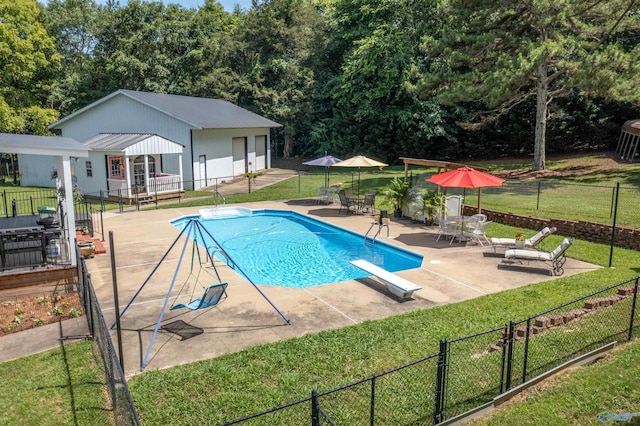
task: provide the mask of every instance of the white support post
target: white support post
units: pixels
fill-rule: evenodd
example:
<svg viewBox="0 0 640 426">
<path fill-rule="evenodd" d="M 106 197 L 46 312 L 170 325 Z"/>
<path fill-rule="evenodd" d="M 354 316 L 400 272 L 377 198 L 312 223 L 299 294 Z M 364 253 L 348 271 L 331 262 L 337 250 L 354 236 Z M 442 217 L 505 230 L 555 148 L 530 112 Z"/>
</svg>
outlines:
<svg viewBox="0 0 640 426">
<path fill-rule="evenodd" d="M 145 181 L 144 179 L 145 185 L 145 192 L 149 193 L 149 167 L 148 154 L 144 154 L 144 173 Z"/>
<path fill-rule="evenodd" d="M 124 160 L 124 164 L 125 170 L 124 168 L 126 182 L 126 186 L 127 196 L 129 197 L 133 197 L 132 186 L 132 184 L 130 174 L 129 157 L 125 155 Z"/>
<path fill-rule="evenodd" d="M 182 154 L 178 154 L 179 175 L 180 177 L 180 191 L 183 191 L 184 189 L 184 182 L 183 171 L 182 158 Z"/>
<path fill-rule="evenodd" d="M 62 202 L 63 209 L 65 214 L 63 218 L 61 218 L 68 233 L 67 238 L 70 260 L 72 266 L 76 266 L 77 262 L 75 246 L 75 232 L 76 234 L 72 176 L 71 173 L 71 164 L 69 156 L 56 156 L 56 166 L 58 173 L 58 178 L 56 182 L 57 189 L 64 188 L 64 198 Z"/>
</svg>

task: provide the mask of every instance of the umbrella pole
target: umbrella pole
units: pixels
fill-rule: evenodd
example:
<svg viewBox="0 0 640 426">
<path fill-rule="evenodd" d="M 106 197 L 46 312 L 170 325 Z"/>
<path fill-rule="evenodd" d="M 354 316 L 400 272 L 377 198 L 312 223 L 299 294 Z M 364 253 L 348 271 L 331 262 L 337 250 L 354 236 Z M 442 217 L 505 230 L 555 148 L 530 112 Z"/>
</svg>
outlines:
<svg viewBox="0 0 640 426">
<path fill-rule="evenodd" d="M 478 206 L 477 213 L 480 214 L 481 212 L 481 194 L 482 188 L 478 188 Z"/>
</svg>

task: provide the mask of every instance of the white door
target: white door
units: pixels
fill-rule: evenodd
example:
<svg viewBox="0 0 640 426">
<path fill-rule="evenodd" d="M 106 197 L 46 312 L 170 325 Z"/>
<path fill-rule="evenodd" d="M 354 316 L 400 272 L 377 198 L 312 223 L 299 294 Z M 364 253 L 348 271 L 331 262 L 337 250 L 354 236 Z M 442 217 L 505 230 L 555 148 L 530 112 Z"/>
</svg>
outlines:
<svg viewBox="0 0 640 426">
<path fill-rule="evenodd" d="M 248 169 L 247 150 L 247 141 L 246 137 L 238 137 L 232 139 L 233 159 L 233 170 L 234 176 L 239 176 L 249 171 Z"/>
</svg>

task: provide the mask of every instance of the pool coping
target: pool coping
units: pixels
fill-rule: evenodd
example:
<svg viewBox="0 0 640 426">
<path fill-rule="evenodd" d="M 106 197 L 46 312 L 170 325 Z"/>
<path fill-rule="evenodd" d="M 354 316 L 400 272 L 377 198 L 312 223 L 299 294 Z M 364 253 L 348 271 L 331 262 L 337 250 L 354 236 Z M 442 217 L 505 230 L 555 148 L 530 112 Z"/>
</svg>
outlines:
<svg viewBox="0 0 640 426">
<path fill-rule="evenodd" d="M 292 325 L 287 325 L 249 283 L 229 268 L 221 269 L 222 278 L 229 283 L 227 300 L 217 306 L 200 312 L 164 313 L 164 323 L 179 319 L 204 329 L 204 334 L 184 341 L 169 333 L 159 333 L 146 370 L 166 368 L 217 356 L 259 344 L 269 343 L 327 329 L 338 328 L 408 312 L 461 301 L 554 278 L 546 271 L 533 268 L 498 268 L 501 259 L 490 247 L 466 246 L 441 239 L 436 243 L 437 227 L 428 227 L 410 219 L 393 220 L 389 225 L 389 237 L 383 236 L 385 242 L 423 255 L 422 267 L 396 272 L 401 277 L 422 286 L 409 301 L 402 301 L 391 295 L 383 283 L 374 278 L 352 280 L 302 289 L 267 286 L 258 286 L 290 320 Z M 177 208 L 109 214 L 104 217 L 105 233 L 113 232 L 118 286 L 121 306 L 129 300 L 180 232 L 169 222 L 179 217 L 196 214 L 200 208 Z M 140 374 L 140 363 L 166 295 L 165 282 L 148 286 L 122 320 L 126 376 Z M 338 214 L 339 205 L 317 205 L 313 199 L 245 203 L 237 206 L 259 209 L 284 209 L 302 213 L 363 235 L 372 224 L 373 216 Z M 107 322 L 115 320 L 109 247 L 106 239 L 107 253 L 86 261 Z M 596 266 L 569 259 L 565 266 L 565 276 L 596 269 Z M 167 283 L 175 267 L 178 255 L 167 257 Z"/>
</svg>

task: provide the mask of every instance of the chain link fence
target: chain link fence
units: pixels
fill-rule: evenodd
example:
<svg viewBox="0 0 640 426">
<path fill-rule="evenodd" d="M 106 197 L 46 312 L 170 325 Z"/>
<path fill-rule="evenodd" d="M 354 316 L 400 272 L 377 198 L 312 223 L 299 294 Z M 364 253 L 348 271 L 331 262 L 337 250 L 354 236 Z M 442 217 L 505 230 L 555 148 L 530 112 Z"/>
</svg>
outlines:
<svg viewBox="0 0 640 426">
<path fill-rule="evenodd" d="M 613 285 L 520 320 L 510 321 L 507 325 L 460 338 L 441 340 L 439 352 L 407 364 L 334 389 L 322 392 L 313 391 L 310 397 L 225 423 L 224 425 L 240 424 L 261 425 L 288 424 L 320 426 L 329 425 L 359 425 L 436 424 L 464 415 L 488 403 L 509 390 L 557 367 L 568 361 L 614 342 L 630 340 L 638 335 L 638 316 L 636 308 L 640 276 Z"/>
<path fill-rule="evenodd" d="M 141 425 L 122 369 L 100 306 L 92 284 L 90 275 L 84 260 L 76 247 L 76 253 L 78 260 L 78 292 L 85 311 L 90 333 L 93 339 L 93 349 L 103 362 L 102 364 L 115 425 Z"/>
</svg>

